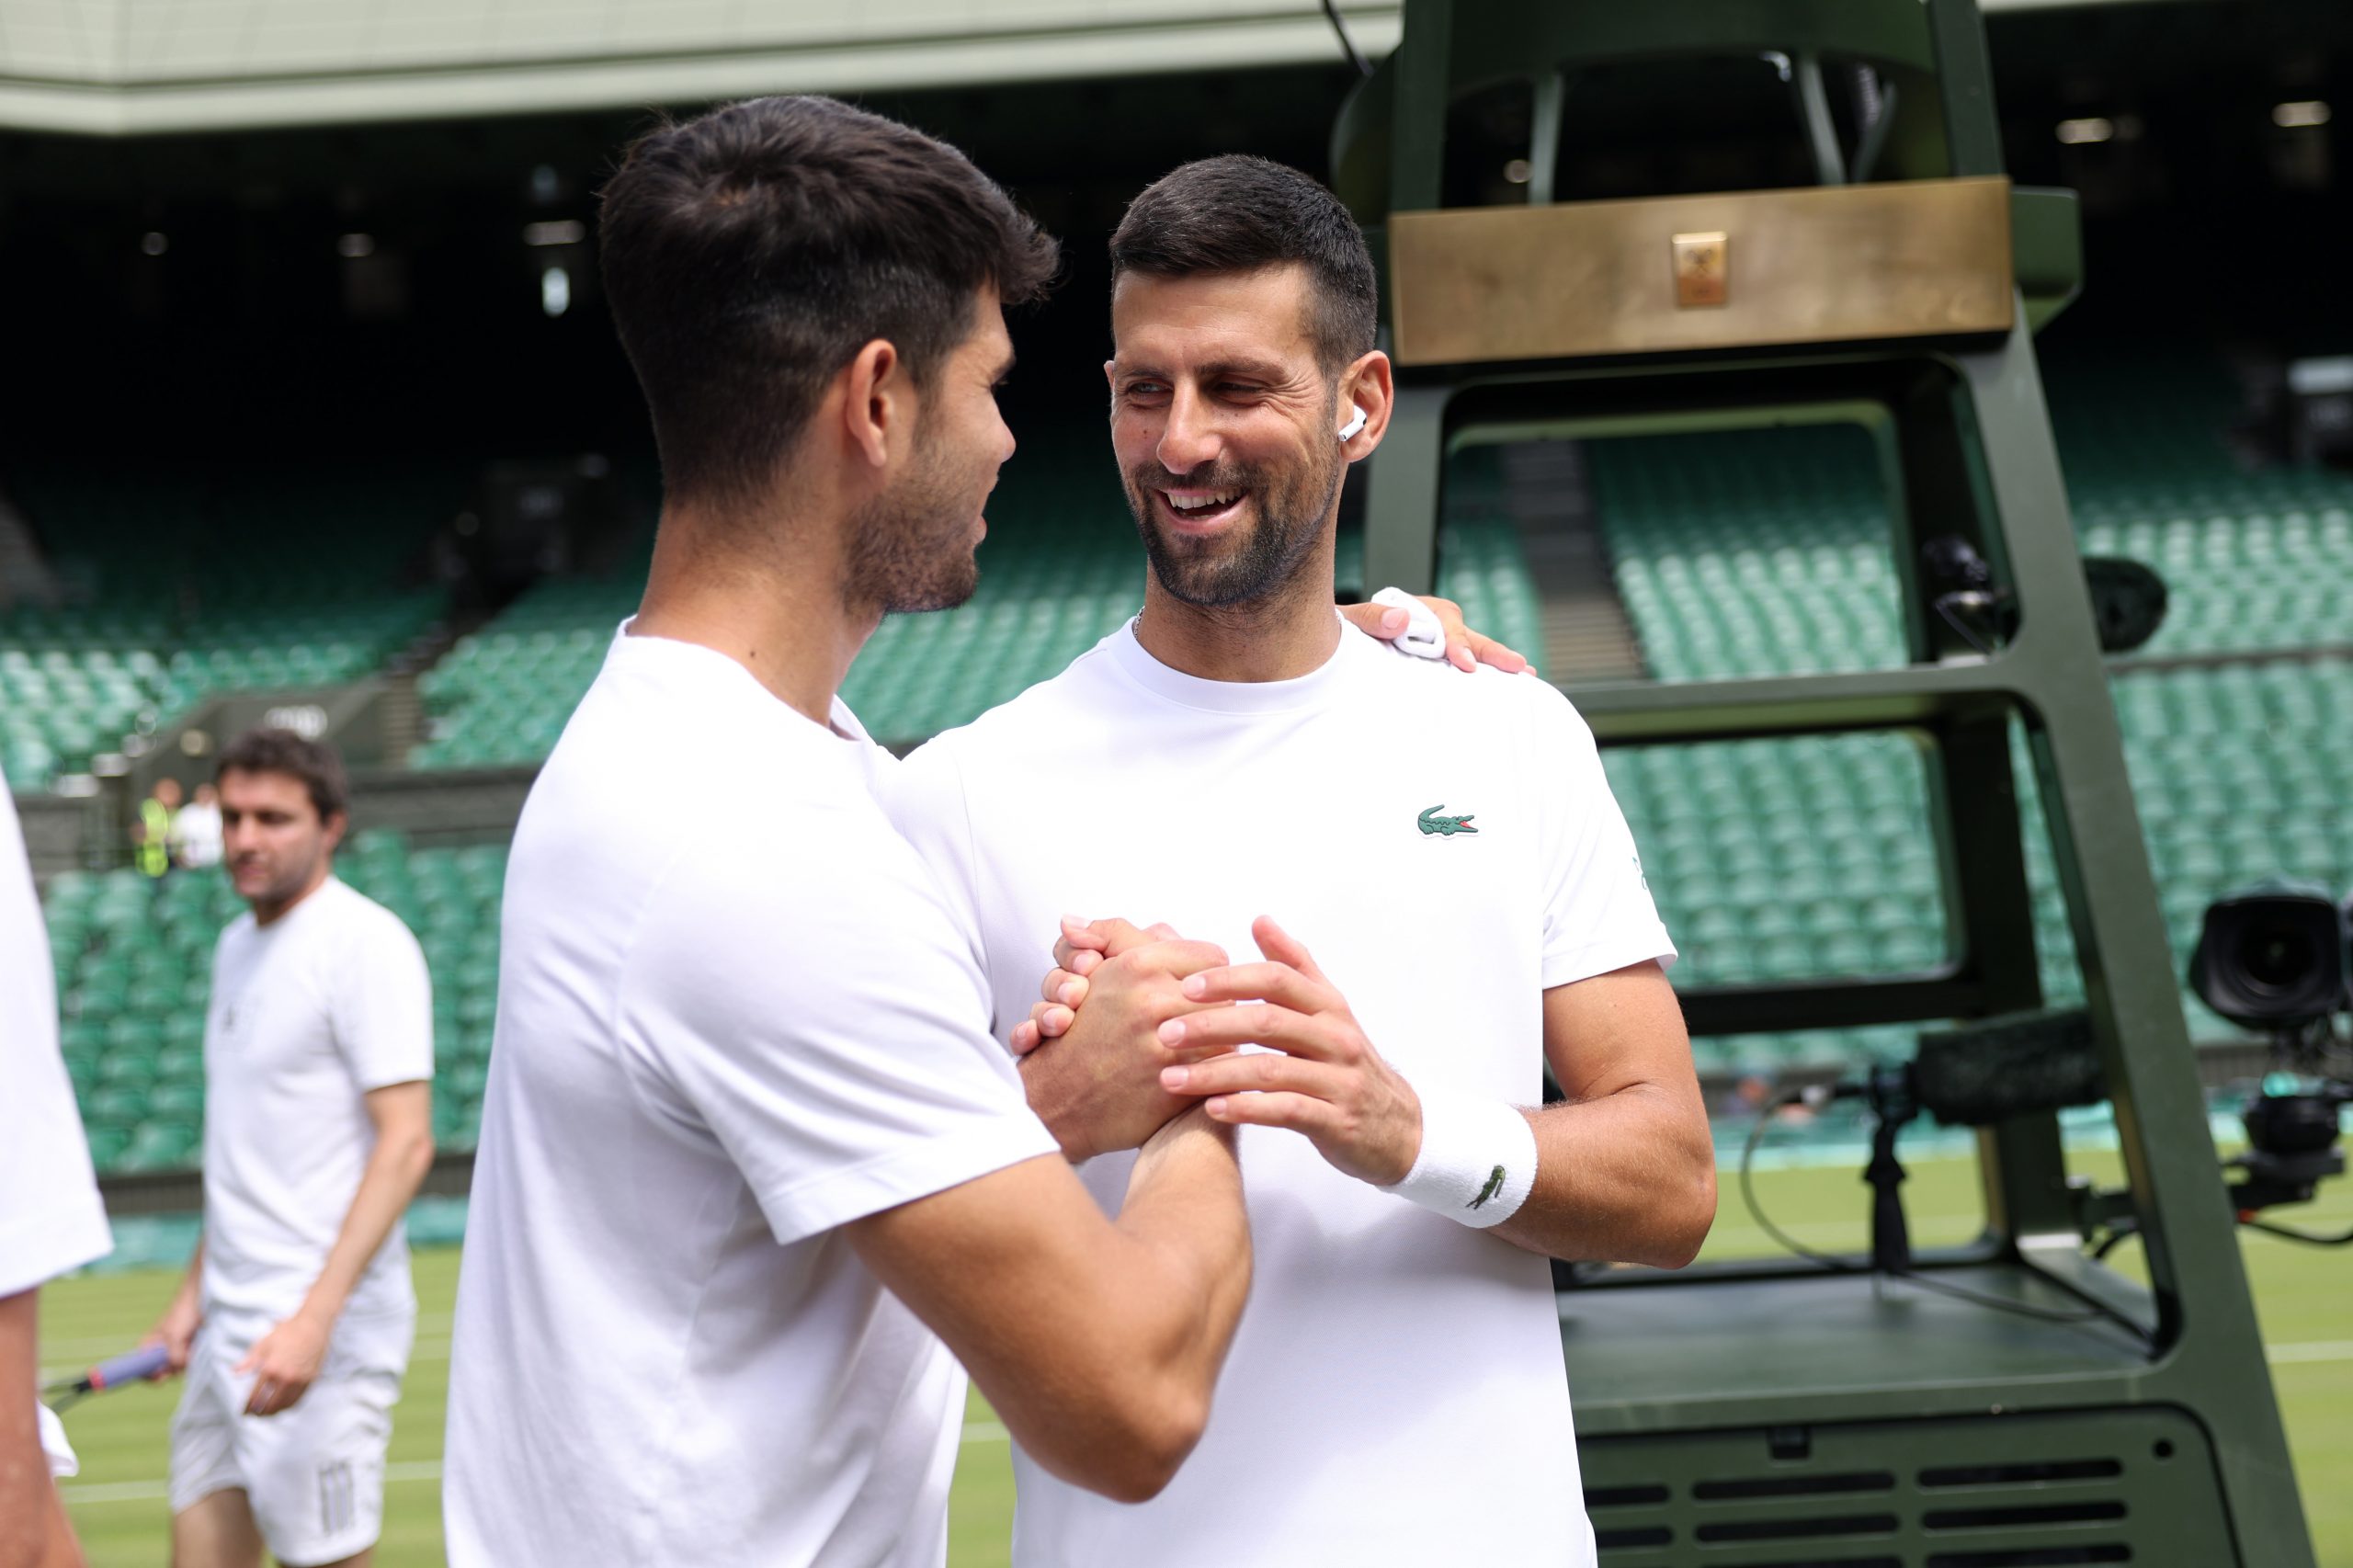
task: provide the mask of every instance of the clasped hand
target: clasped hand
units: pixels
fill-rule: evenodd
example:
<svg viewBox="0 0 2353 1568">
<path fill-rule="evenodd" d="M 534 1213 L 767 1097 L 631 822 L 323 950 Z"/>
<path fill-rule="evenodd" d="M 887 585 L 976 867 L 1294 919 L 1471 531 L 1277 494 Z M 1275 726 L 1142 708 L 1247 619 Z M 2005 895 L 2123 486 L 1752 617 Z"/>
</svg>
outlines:
<svg viewBox="0 0 2353 1568">
<path fill-rule="evenodd" d="M 1260 917 L 1251 928 L 1266 962 L 1234 965 L 1218 961 L 1173 973 L 1175 992 L 1192 1010 L 1172 1012 L 1155 1026 L 1156 1041 L 1169 1058 L 1156 1072 L 1163 1119 L 1185 1103 L 1200 1102 L 1213 1119 L 1231 1124 L 1284 1128 L 1302 1133 L 1335 1168 L 1376 1186 L 1393 1186 L 1409 1173 L 1420 1151 L 1421 1116 L 1418 1096 L 1369 1040 L 1340 993 L 1305 949 L 1269 917 Z M 1090 1012 L 1116 994 L 1104 984 L 1118 959 L 1101 928 L 1066 922 L 1041 1001 L 1014 1034 L 1013 1048 L 1023 1055 L 1025 1077 L 1057 1055 L 1082 1028 L 1092 1032 Z M 1240 1053 L 1245 1043 L 1268 1048 L 1260 1052 Z"/>
<path fill-rule="evenodd" d="M 1066 953 L 1087 952 L 1089 979 L 1072 986 L 1076 978 L 1060 967 L 1049 977 L 1049 994 L 1093 992 L 1084 1022 L 1074 1021 L 1065 1006 L 1055 1021 L 1054 1050 L 1040 1051 L 1034 1020 L 1016 1029 L 1013 1040 L 1028 1100 L 1074 1164 L 1098 1153 L 1139 1146 L 1193 1102 L 1162 1088 L 1158 1075 L 1164 1068 L 1214 1052 L 1215 1047 L 1175 1048 L 1163 1042 L 1159 1029 L 1200 1007 L 1179 989 L 1186 978 L 1228 962 L 1224 951 L 1213 944 L 1183 940 L 1165 925 L 1141 929 L 1123 920 L 1065 921 L 1056 963 L 1067 964 Z"/>
</svg>

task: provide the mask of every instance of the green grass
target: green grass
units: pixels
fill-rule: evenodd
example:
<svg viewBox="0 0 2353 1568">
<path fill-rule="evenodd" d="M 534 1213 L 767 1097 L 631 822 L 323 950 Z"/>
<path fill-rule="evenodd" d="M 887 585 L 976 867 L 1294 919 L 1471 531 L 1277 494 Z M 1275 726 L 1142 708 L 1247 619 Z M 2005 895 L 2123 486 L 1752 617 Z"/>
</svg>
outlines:
<svg viewBox="0 0 2353 1568">
<path fill-rule="evenodd" d="M 2247 1234 L 2243 1246 L 2323 1568 L 2353 1568 L 2353 1256 Z M 167 1557 L 166 1424 L 177 1390 L 140 1387 L 86 1401 L 67 1415 L 84 1466 L 68 1499 L 93 1568 L 162 1568 Z M 415 1278 L 422 1308 L 417 1345 L 392 1440 L 381 1568 L 419 1568 L 441 1562 L 438 1475 L 457 1256 L 453 1250 L 418 1253 Z M 44 1367 L 85 1364 L 134 1341 L 153 1323 L 176 1281 L 173 1273 L 151 1270 L 62 1281 L 43 1293 Z M 973 1401 L 951 1509 L 950 1568 L 1000 1568 L 1006 1563 L 1013 1494 L 1008 1449 L 984 1405 Z M 1862 1244 L 1865 1195 L 1851 1170 L 1800 1168 L 1760 1173 L 1758 1192 L 1771 1216 L 1810 1245 L 1849 1249 Z M 1913 1161 L 1907 1196 L 1915 1239 L 1925 1246 L 1967 1239 L 1980 1223 L 1972 1161 Z M 1768 1256 L 1774 1251 L 1728 1183 L 1708 1257 Z M 2353 1220 L 2353 1182 L 2345 1182 L 2292 1218 L 2308 1228 L 2341 1230 Z M 2114 1178 L 2113 1159 L 2077 1162 L 2103 1180 Z M 2138 1262 L 2129 1247 L 2115 1261 L 2130 1271 Z"/>
</svg>

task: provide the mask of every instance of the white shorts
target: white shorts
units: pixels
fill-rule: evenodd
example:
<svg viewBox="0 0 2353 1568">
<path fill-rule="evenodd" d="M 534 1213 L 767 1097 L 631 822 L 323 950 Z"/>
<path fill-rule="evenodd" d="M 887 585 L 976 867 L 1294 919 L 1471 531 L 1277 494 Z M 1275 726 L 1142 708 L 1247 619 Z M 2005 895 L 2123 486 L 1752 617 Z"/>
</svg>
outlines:
<svg viewBox="0 0 2353 1568">
<path fill-rule="evenodd" d="M 255 1379 L 233 1370 L 269 1325 L 206 1323 L 192 1347 L 183 1397 L 171 1423 L 170 1505 L 175 1515 L 216 1491 L 243 1489 L 269 1552 L 282 1564 L 305 1565 L 336 1562 L 373 1545 L 381 1531 L 384 1465 L 392 1421 L 414 1334 L 413 1312 L 338 1322 L 320 1377 L 293 1407 L 265 1417 L 243 1414 Z"/>
</svg>

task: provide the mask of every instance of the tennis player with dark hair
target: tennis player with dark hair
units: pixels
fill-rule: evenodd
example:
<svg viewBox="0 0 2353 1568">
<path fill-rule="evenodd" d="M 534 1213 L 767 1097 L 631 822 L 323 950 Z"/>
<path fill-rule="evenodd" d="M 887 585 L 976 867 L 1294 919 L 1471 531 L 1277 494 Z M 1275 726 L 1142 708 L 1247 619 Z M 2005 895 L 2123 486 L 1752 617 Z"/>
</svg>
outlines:
<svg viewBox="0 0 2353 1568">
<path fill-rule="evenodd" d="M 402 1218 L 431 1165 L 432 1013 L 428 972 L 419 944 L 396 915 L 333 876 L 333 855 L 347 825 L 345 770 L 332 748 L 286 730 L 263 728 L 235 738 L 218 756 L 225 869 L 248 910 L 223 931 L 215 951 L 205 1036 L 204 1229 L 195 1261 L 153 1335 L 188 1382 L 171 1427 L 174 1568 L 258 1568 L 264 1551 L 293 1567 L 368 1562 L 380 1531 L 386 1449 L 417 1314 Z"/>
<path fill-rule="evenodd" d="M 1362 237 L 1341 203 L 1302 174 L 1256 159 L 1226 156 L 1182 167 L 1138 196 L 1112 241 L 1111 439 L 1152 566 L 1142 613 L 1052 680 L 915 752 L 895 780 L 894 816 L 941 876 L 951 912 L 976 930 L 998 1028 L 1017 1032 L 1027 1088 L 1100 1203 L 1116 1212 L 1131 1163 L 1098 1129 L 1149 1126 L 1185 1105 L 1239 1132 L 1257 1277 L 1206 1433 L 1182 1473 L 1143 1506 L 1117 1506 L 1068 1485 L 1022 1446 L 1014 1559 L 1022 1567 L 1472 1563 L 1512 1568 L 1593 1563 L 1548 1256 L 1680 1266 L 1695 1254 L 1714 1214 L 1713 1151 L 1679 1009 L 1662 968 L 1673 956 L 1586 725 L 1553 687 L 1486 668 L 1463 681 L 1352 631 L 1332 611 L 1336 520 L 1345 468 L 1378 448 L 1393 407 L 1391 365 L 1374 347 L 1374 276 Z M 1262 960 L 1189 975 L 1180 991 L 1205 1009 L 1165 1024 L 1143 1053 L 1085 1026 L 1125 944 L 1074 927 L 1049 959 L 1058 911 L 1144 911 Z M 1088 801 L 1116 830 L 1073 835 L 1040 800 Z M 1536 1109 L 1548 1061 L 1568 1103 Z"/>
<path fill-rule="evenodd" d="M 1013 446 L 994 398 L 1012 358 L 1001 308 L 1034 297 L 1055 267 L 1055 245 L 956 151 L 895 123 L 821 97 L 745 102 L 651 132 L 633 146 L 601 199 L 607 298 L 650 407 L 666 486 L 647 590 L 529 794 L 506 875 L 497 1024 L 459 1293 L 444 1488 L 449 1552 L 455 1568 L 638 1563 L 938 1565 L 968 1369 L 1035 1460 L 1073 1484 L 1131 1501 L 1156 1493 L 1196 1441 L 1249 1282 L 1249 1245 L 1230 1131 L 1196 1110 L 1166 1121 L 1135 1158 L 1118 1217 L 1107 1217 L 1072 1173 L 996 1042 L 972 945 L 872 794 L 881 753 L 835 694 L 881 614 L 955 605 L 973 591 L 984 501 Z M 1178 981 L 1224 959 L 1206 945 L 1159 941 L 1105 966 L 1080 1034 L 1142 1041 L 1186 1004 Z M 746 854 L 739 824 L 754 817 L 792 824 L 772 849 Z"/>
</svg>

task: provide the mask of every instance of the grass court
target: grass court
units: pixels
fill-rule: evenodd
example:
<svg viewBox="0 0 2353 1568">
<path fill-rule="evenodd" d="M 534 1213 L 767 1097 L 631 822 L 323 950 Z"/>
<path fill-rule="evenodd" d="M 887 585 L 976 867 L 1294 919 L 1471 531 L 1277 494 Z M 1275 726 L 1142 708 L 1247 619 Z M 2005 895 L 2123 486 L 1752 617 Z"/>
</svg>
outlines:
<svg viewBox="0 0 2353 1568">
<path fill-rule="evenodd" d="M 2353 1256 L 2243 1233 L 2243 1246 L 2322 1568 L 2353 1568 Z M 167 1560 L 166 1426 L 177 1387 L 132 1389 L 86 1401 L 66 1417 L 84 1468 L 66 1493 L 92 1568 L 162 1568 Z M 420 1251 L 415 1264 L 421 1311 L 417 1342 L 392 1444 L 380 1568 L 429 1568 L 442 1562 L 438 1479 L 457 1251 Z M 146 1270 L 65 1280 L 43 1292 L 43 1374 L 89 1363 L 134 1342 L 156 1318 L 177 1279 L 170 1271 Z M 1006 1436 L 976 1397 L 968 1414 L 951 1515 L 950 1568 L 998 1568 L 1006 1563 L 1014 1493 Z M 1799 1167 L 1758 1173 L 1758 1193 L 1770 1217 L 1812 1246 L 1851 1249 L 1862 1245 L 1866 1194 L 1850 1169 Z M 1913 1160 L 1907 1192 L 1915 1241 L 1931 1246 L 1966 1239 L 1979 1225 L 1973 1161 Z M 1708 1257 L 1768 1256 L 1774 1249 L 1751 1221 L 1728 1174 Z M 2306 1230 L 2341 1230 L 2353 1221 L 2353 1182 L 2339 1180 L 2314 1204 L 2276 1215 Z M 2105 1180 L 2114 1175 L 2112 1156 L 2079 1160 Z M 2114 1261 L 2131 1271 L 2138 1250 L 2128 1245 Z"/>
</svg>

